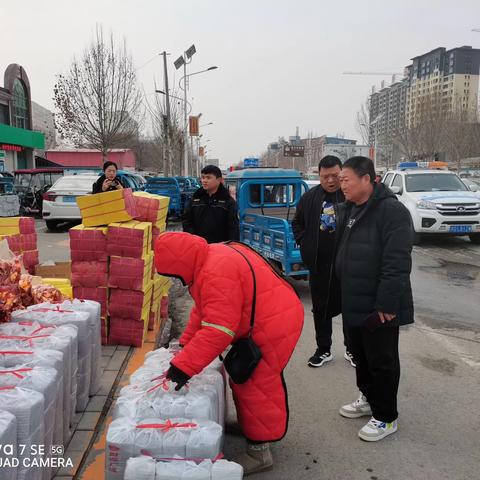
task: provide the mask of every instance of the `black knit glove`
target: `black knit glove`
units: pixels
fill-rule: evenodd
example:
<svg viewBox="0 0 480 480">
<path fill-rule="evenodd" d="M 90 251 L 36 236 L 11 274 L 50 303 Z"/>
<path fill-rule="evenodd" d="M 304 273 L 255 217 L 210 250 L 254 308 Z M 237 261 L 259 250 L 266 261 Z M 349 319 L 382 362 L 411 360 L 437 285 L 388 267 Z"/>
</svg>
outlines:
<svg viewBox="0 0 480 480">
<path fill-rule="evenodd" d="M 167 373 L 166 378 L 177 384 L 174 391 L 178 391 L 192 378 L 174 365 L 172 363 Z"/>
</svg>

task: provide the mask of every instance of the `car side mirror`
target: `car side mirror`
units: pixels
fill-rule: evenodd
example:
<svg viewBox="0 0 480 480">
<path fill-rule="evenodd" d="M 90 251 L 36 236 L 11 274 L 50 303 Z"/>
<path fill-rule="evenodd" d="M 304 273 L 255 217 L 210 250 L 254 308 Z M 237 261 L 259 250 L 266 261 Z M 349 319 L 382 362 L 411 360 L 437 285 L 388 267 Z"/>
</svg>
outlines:
<svg viewBox="0 0 480 480">
<path fill-rule="evenodd" d="M 476 185 L 472 185 L 471 184 L 470 189 L 472 192 L 476 192 L 479 191 L 479 187 L 476 186 Z"/>
<path fill-rule="evenodd" d="M 392 192 L 397 195 L 401 195 L 403 192 L 403 191 L 402 187 L 396 186 L 392 186 L 391 189 Z"/>
</svg>

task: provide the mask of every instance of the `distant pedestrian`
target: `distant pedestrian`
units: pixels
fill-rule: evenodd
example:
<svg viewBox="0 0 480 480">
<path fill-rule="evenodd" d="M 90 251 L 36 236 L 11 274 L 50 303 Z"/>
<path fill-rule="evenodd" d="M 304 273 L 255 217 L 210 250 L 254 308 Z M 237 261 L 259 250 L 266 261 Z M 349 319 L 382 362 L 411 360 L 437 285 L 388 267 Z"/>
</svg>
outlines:
<svg viewBox="0 0 480 480">
<path fill-rule="evenodd" d="M 217 166 L 210 165 L 203 168 L 201 172 L 201 179 L 202 187 L 197 190 L 193 195 L 192 201 L 185 211 L 183 218 L 183 230 L 188 233 L 194 234 L 202 237 L 209 243 L 216 243 L 226 241 L 239 239 L 239 225 L 237 205 L 235 200 L 230 194 L 227 188 L 223 185 L 222 172 Z"/>
<path fill-rule="evenodd" d="M 338 157 L 329 155 L 322 158 L 319 164 L 320 185 L 314 187 L 304 194 L 300 200 L 292 224 L 295 240 L 300 246 L 302 259 L 309 271 L 309 282 L 313 308 L 313 313 L 316 336 L 316 352 L 308 359 L 308 365 L 312 367 L 319 367 L 332 360 L 333 356 L 331 352 L 332 340 L 332 318 L 341 313 L 341 301 L 340 286 L 335 276 L 333 265 L 336 246 L 336 214 L 337 206 L 346 200 L 340 188 L 339 176 L 342 169 L 342 163 Z M 352 356 L 348 348 L 344 328 L 345 359 L 355 366 Z"/>
<path fill-rule="evenodd" d="M 114 162 L 108 161 L 103 164 L 103 173 L 93 185 L 92 188 L 92 193 L 94 194 L 101 193 L 109 191 L 113 191 L 124 188 L 120 180 L 117 176 L 118 168 L 117 164 Z"/>
<path fill-rule="evenodd" d="M 340 407 L 340 415 L 349 418 L 371 416 L 370 420 L 358 433 L 360 438 L 367 441 L 377 441 L 398 430 L 397 394 L 400 376 L 400 365 L 398 348 L 399 326 L 414 323 L 414 313 L 412 293 L 410 282 L 412 241 L 413 228 L 409 211 L 384 184 L 375 184 L 375 174 L 373 162 L 365 157 L 351 157 L 343 166 L 340 182 L 347 201 L 338 209 L 337 225 L 340 238 L 335 267 L 342 289 L 342 314 L 348 330 L 349 347 L 355 359 L 357 385 L 362 395 L 354 403 Z"/>
</svg>

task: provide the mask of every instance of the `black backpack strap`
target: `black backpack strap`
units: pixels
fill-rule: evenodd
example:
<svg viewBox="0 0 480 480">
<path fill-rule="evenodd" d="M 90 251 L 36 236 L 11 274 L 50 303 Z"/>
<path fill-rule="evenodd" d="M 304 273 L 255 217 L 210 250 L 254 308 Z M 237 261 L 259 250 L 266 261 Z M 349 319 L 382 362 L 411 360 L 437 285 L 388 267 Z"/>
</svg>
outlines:
<svg viewBox="0 0 480 480">
<path fill-rule="evenodd" d="M 251 336 L 252 331 L 254 324 L 255 315 L 256 307 L 256 278 L 254 270 L 252 265 L 245 254 L 233 247 L 229 242 L 225 242 L 225 245 L 238 253 L 244 258 L 248 265 L 252 274 L 253 284 L 253 294 L 251 314 L 249 336 Z"/>
</svg>

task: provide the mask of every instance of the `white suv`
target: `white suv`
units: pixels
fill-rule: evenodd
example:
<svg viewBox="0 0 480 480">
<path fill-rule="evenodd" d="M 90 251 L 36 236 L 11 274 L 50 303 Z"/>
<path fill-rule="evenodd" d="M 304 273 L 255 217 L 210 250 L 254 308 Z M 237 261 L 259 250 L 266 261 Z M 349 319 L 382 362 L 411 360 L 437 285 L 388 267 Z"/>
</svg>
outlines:
<svg viewBox="0 0 480 480">
<path fill-rule="evenodd" d="M 468 235 L 472 243 L 480 243 L 480 193 L 470 190 L 455 173 L 445 170 L 407 168 L 387 172 L 382 179 L 383 183 L 391 189 L 408 209 L 412 217 L 415 233 L 415 240 L 417 244 L 420 239 L 420 235 L 430 233 L 457 235 Z"/>
</svg>

